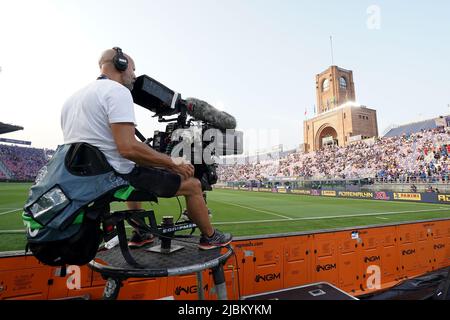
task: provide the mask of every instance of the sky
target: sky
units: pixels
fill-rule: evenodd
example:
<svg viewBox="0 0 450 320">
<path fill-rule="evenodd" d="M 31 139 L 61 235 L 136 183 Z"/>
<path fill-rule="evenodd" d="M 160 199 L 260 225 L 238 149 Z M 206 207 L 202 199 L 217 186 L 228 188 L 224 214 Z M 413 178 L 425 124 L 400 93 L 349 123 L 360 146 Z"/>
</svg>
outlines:
<svg viewBox="0 0 450 320">
<path fill-rule="evenodd" d="M 274 1 L 256 0 L 160 0 L 98 1 L 0 0 L 0 122 L 23 126 L 25 130 L 1 137 L 31 141 L 35 147 L 55 148 L 63 142 L 60 124 L 60 110 L 65 100 L 76 91 L 95 79 L 99 73 L 97 62 L 102 50 L 119 46 L 135 60 L 138 75 L 147 74 L 186 97 L 194 97 L 204 100 L 236 117 L 239 128 L 248 136 L 257 136 L 255 143 L 246 143 L 246 152 L 253 153 L 282 143 L 285 150 L 298 147 L 303 141 L 303 121 L 314 116 L 315 94 L 315 75 L 331 66 L 330 36 L 333 36 L 334 64 L 353 71 L 358 103 L 377 110 L 380 135 L 389 126 L 449 114 L 450 94 L 450 36 L 450 1 L 362 0 Z M 141 131 L 148 136 L 163 128 L 148 111 L 136 106 L 137 121 Z"/>
</svg>

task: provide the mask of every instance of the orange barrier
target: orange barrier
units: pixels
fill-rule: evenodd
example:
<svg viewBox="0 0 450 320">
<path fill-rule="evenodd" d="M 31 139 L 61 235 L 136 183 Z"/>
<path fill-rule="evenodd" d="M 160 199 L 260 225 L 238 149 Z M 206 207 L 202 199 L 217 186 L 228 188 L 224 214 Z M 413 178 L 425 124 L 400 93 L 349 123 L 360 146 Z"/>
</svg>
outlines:
<svg viewBox="0 0 450 320">
<path fill-rule="evenodd" d="M 319 282 L 328 282 L 355 296 L 370 293 L 391 287 L 406 279 L 414 278 L 433 271 L 450 266 L 450 220 L 430 221 L 389 226 L 373 227 L 326 232 L 306 233 L 295 235 L 240 239 L 233 242 L 236 255 L 225 264 L 225 273 L 229 299 L 235 300 L 241 297 Z M 92 299 L 101 299 L 105 282 L 99 275 L 85 266 L 80 269 L 80 281 L 78 289 L 73 289 L 72 273 L 65 277 L 56 276 L 58 269 L 44 266 L 31 256 L 14 255 L 0 257 L 0 299 L 61 299 L 71 297 L 88 296 Z M 125 282 L 118 299 L 138 300 L 171 297 L 182 300 L 194 300 L 198 298 L 196 275 L 142 280 L 132 279 Z M 213 287 L 213 280 L 210 271 L 203 271 L 203 288 L 206 299 L 216 299 Z"/>
</svg>

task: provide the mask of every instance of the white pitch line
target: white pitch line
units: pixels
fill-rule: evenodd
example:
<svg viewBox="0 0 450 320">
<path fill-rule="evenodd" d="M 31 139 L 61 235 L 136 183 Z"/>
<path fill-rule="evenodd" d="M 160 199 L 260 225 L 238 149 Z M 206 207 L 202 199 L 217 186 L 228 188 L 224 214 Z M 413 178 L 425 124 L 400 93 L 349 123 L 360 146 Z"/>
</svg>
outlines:
<svg viewBox="0 0 450 320">
<path fill-rule="evenodd" d="M 6 215 L 12 213 L 19 211 L 23 210 L 21 209 L 23 208 L 18 208 L 20 209 L 17 209 L 5 212 L 0 213 L 0 216 Z"/>
<path fill-rule="evenodd" d="M 238 207 L 263 213 L 279 217 L 283 218 L 286 220 L 295 220 L 292 218 L 288 217 L 271 212 L 263 210 L 255 209 L 255 208 L 238 205 L 233 203 L 226 202 L 214 200 L 213 201 L 221 203 Z"/>
<path fill-rule="evenodd" d="M 415 213 L 425 212 L 440 211 L 447 211 L 448 209 L 442 210 L 444 209 L 433 209 L 431 210 L 405 211 L 395 212 L 373 213 L 364 214 L 350 215 L 330 216 L 318 217 L 296 218 L 291 218 L 288 222 L 295 221 L 321 220 L 343 218 L 362 217 L 369 216 L 392 215 L 396 214 Z M 281 222 L 285 222 L 288 220 L 282 220 L 279 219 L 275 220 L 271 220 L 249 221 L 227 222 L 213 223 L 213 225 L 234 225 L 243 224 L 260 223 Z"/>
<path fill-rule="evenodd" d="M 350 215 L 330 216 L 326 217 L 306 218 L 301 218 L 300 220 L 324 219 L 342 218 L 355 217 L 369 216 L 386 215 L 400 214 L 409 213 L 432 212 L 443 211 L 448 211 L 448 209 L 428 209 L 430 210 L 426 210 L 406 211 L 393 212 L 375 213 L 362 214 Z M 293 219 L 296 220 L 298 219 Z"/>
<path fill-rule="evenodd" d="M 351 215 L 331 216 L 317 217 L 297 218 L 281 219 L 267 220 L 245 221 L 227 222 L 223 222 L 211 223 L 214 225 L 232 225 L 247 224 L 260 223 L 283 222 L 301 221 L 312 220 L 322 220 L 340 218 L 362 217 L 367 216 L 372 216 L 389 215 L 411 213 L 429 212 L 444 211 L 448 211 L 448 209 L 433 209 L 431 210 L 405 211 L 395 212 L 375 213 L 363 214 Z M 0 230 L 0 234 L 17 233 L 25 233 L 25 230 Z M 126 226 L 127 230 L 131 228 L 130 226 Z M 382 217 L 379 218 L 382 219 Z"/>
<path fill-rule="evenodd" d="M 277 219 L 273 220 L 266 220 L 250 221 L 246 221 L 228 222 L 224 222 L 212 223 L 212 225 L 238 225 L 245 224 L 264 223 L 279 222 L 296 221 L 293 219 L 289 220 L 285 219 Z"/>
</svg>

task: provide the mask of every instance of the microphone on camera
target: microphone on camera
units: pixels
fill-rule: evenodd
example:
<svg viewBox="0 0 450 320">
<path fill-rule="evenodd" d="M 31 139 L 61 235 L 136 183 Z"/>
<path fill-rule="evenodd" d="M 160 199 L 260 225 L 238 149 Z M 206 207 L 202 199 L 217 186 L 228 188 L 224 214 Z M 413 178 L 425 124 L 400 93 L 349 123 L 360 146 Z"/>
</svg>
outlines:
<svg viewBox="0 0 450 320">
<path fill-rule="evenodd" d="M 237 125 L 235 118 L 226 112 L 220 111 L 212 106 L 206 102 L 195 98 L 188 98 L 184 101 L 187 108 L 187 113 L 191 116 L 197 120 L 204 121 L 219 129 L 224 130 L 231 129 L 235 129 Z"/>
<path fill-rule="evenodd" d="M 144 75 L 137 78 L 132 92 L 133 99 L 135 103 L 153 112 L 158 116 L 170 116 L 179 113 L 182 108 L 186 108 L 188 114 L 197 120 L 206 122 L 216 128 L 223 130 L 231 129 L 234 130 L 237 126 L 235 118 L 226 112 L 220 111 L 204 101 L 194 98 L 189 98 L 183 101 L 180 95 L 162 84 L 146 75 Z"/>
</svg>

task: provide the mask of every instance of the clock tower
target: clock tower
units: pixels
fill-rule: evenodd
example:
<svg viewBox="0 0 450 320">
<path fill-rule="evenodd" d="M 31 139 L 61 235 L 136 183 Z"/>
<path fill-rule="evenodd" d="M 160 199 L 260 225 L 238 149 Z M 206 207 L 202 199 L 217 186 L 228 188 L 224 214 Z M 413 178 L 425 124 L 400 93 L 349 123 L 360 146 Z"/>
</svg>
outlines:
<svg viewBox="0 0 450 320">
<path fill-rule="evenodd" d="M 317 114 L 315 117 L 304 122 L 304 152 L 316 151 L 328 146 L 346 146 L 361 141 L 371 139 L 378 137 L 378 132 L 377 115 L 376 110 L 367 107 L 356 103 L 355 92 L 355 86 L 353 80 L 353 72 L 336 66 L 332 66 L 316 76 Z"/>
<path fill-rule="evenodd" d="M 316 86 L 318 114 L 320 114 L 334 109 L 342 105 L 347 102 L 356 100 L 355 95 L 355 86 L 353 80 L 353 71 L 343 69 L 336 66 L 332 66 L 316 76 Z"/>
</svg>

